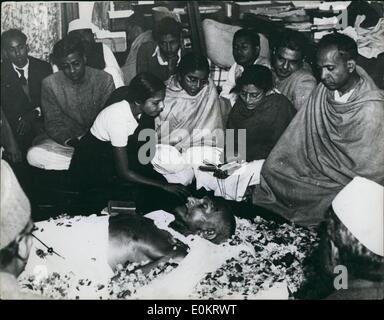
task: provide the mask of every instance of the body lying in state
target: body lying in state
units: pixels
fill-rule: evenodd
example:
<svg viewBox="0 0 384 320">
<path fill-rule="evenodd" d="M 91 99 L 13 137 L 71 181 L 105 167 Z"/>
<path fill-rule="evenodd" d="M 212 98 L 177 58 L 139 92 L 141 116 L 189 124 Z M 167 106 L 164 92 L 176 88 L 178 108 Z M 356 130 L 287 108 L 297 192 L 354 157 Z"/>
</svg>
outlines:
<svg viewBox="0 0 384 320">
<path fill-rule="evenodd" d="M 149 264 L 144 266 L 143 271 L 147 270 L 160 263 L 169 261 L 178 262 L 187 254 L 187 246 L 174 238 L 166 231 L 159 229 L 152 220 L 138 215 L 120 215 L 109 217 L 109 239 L 108 262 L 112 269 L 118 264 L 122 264 L 128 261 L 139 263 L 149 261 Z M 235 221 L 234 217 L 230 211 L 225 205 L 225 200 L 217 198 L 212 199 L 208 197 L 200 198 L 189 197 L 187 203 L 183 206 L 176 207 L 173 213 L 177 219 L 175 224 L 182 233 L 187 234 L 196 234 L 215 243 L 220 243 L 228 239 L 235 232 Z"/>
<path fill-rule="evenodd" d="M 167 262 L 170 260 L 177 262 L 183 258 L 187 252 L 187 246 L 178 241 L 174 238 L 166 231 L 157 228 L 152 220 L 138 215 L 121 214 L 109 218 L 109 240 L 108 263 L 113 269 L 119 264 L 123 264 L 127 262 L 139 263 L 148 262 L 145 266 L 143 271 L 150 269 L 162 262 Z"/>
<path fill-rule="evenodd" d="M 187 246 L 174 238 L 169 232 L 159 229 L 152 220 L 138 214 L 119 214 L 107 216 L 69 217 L 35 223 L 37 227 L 33 234 L 35 238 L 26 268 L 26 273 L 33 276 L 43 265 L 49 274 L 56 272 L 61 274 L 71 272 L 80 278 L 99 279 L 112 276 L 118 265 L 123 265 L 127 263 L 138 263 L 144 274 L 161 263 L 171 261 L 177 263 L 187 254 Z M 217 244 L 227 240 L 235 231 L 236 222 L 234 217 L 223 199 L 205 197 L 201 199 L 189 197 L 186 204 L 175 208 L 173 213 L 176 219 L 174 223 L 180 233 L 185 234 L 195 234 Z"/>
</svg>

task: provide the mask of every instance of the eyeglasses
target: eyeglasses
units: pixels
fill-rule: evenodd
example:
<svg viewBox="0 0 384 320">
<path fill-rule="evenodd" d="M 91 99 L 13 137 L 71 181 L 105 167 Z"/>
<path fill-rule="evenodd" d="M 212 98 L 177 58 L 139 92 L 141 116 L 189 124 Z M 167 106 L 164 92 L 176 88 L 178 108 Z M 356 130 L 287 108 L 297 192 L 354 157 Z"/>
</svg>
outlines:
<svg viewBox="0 0 384 320">
<path fill-rule="evenodd" d="M 188 76 L 185 76 L 186 81 L 190 84 L 197 84 L 199 86 L 203 86 L 207 85 L 209 81 L 207 80 L 209 79 L 199 79 L 195 77 L 193 77 L 186 75 Z"/>
<path fill-rule="evenodd" d="M 41 240 L 36 236 L 33 234 L 31 234 L 33 238 L 34 237 L 37 240 L 44 246 L 47 248 L 47 252 L 45 252 L 41 249 L 38 249 L 36 250 L 36 254 L 41 258 L 45 258 L 48 254 L 50 255 L 54 254 L 62 258 L 62 259 L 66 259 L 65 258 L 56 252 L 53 248 L 54 247 L 50 247 L 47 245 Z"/>
<path fill-rule="evenodd" d="M 28 236 L 32 236 L 32 233 L 37 229 L 35 225 L 32 224 L 32 223 L 28 223 L 28 225 L 21 231 L 19 236 L 17 240 L 17 244 L 19 244 L 24 238 Z M 31 227 L 31 224 L 33 225 Z"/>
<path fill-rule="evenodd" d="M 255 100 L 259 99 L 263 96 L 264 92 L 262 91 L 257 93 L 255 92 L 248 92 L 244 90 L 241 90 L 239 93 L 240 97 L 241 97 L 245 100 L 249 97 L 250 99 Z"/>
<path fill-rule="evenodd" d="M 34 234 L 32 233 L 37 230 L 38 230 L 38 226 L 37 228 L 34 224 L 32 229 L 31 227 L 31 230 L 23 235 L 23 237 L 29 235 L 33 237 L 38 241 L 44 246 L 47 248 L 47 252 L 43 252 L 45 251 L 41 249 L 37 249 L 35 254 L 41 258 L 45 258 L 48 254 L 50 255 L 54 254 L 62 258 L 62 259 L 66 259 L 65 258 L 56 252 L 53 248 L 54 247 L 50 247 L 41 240 Z M 18 241 L 21 241 L 22 237 L 21 239 Z"/>
<path fill-rule="evenodd" d="M 19 252 L 19 248 L 20 244 L 23 240 L 24 239 L 29 236 L 32 236 L 32 232 L 35 231 L 35 227 L 33 224 L 31 228 L 31 223 L 28 223 L 28 224 L 25 228 L 20 234 L 16 242 L 17 246 L 16 257 L 22 261 L 27 261 L 28 257 L 28 254 L 26 257 L 22 257 Z"/>
</svg>

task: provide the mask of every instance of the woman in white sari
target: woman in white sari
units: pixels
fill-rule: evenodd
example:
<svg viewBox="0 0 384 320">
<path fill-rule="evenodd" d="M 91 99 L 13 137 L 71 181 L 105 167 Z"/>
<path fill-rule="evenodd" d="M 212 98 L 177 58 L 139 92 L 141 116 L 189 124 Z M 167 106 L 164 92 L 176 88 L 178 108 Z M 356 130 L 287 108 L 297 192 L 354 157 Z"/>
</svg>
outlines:
<svg viewBox="0 0 384 320">
<path fill-rule="evenodd" d="M 158 143 L 171 145 L 178 149 L 182 153 L 192 146 L 202 146 L 223 147 L 223 137 L 224 123 L 220 105 L 219 97 L 214 82 L 209 77 L 209 65 L 207 59 L 202 56 L 198 56 L 192 53 L 187 53 L 181 60 L 178 66 L 177 74 L 173 76 L 167 81 L 166 96 L 164 102 L 164 109 L 156 120 L 156 129 L 159 139 Z"/>
</svg>

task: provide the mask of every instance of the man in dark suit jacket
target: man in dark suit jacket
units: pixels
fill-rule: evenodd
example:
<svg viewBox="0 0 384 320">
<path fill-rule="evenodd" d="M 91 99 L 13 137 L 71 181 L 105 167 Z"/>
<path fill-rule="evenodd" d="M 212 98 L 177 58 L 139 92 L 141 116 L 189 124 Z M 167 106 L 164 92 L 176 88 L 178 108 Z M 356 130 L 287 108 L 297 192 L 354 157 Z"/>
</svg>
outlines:
<svg viewBox="0 0 384 320">
<path fill-rule="evenodd" d="M 5 156 L 10 162 L 15 162 L 15 159 L 25 159 L 25 155 L 34 138 L 42 127 L 40 118 L 41 92 L 41 88 L 42 80 L 52 73 L 51 64 L 32 57 L 27 54 L 29 50 L 26 35 L 19 30 L 15 29 L 11 29 L 2 33 L 1 37 L 3 62 L 1 64 L 1 106 L 3 113 L 11 128 L 18 146 L 11 151 L 5 150 Z M 15 156 L 15 152 L 20 154 Z"/>
</svg>

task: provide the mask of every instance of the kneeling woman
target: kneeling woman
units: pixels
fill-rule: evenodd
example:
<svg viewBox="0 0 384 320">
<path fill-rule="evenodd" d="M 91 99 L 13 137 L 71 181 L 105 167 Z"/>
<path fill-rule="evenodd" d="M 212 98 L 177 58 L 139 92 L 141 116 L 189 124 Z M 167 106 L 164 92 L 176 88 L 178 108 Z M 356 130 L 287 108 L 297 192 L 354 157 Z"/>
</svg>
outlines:
<svg viewBox="0 0 384 320">
<path fill-rule="evenodd" d="M 240 78 L 236 82 L 236 86 L 231 90 L 239 95 L 237 100 L 229 115 L 227 125 L 227 129 L 234 129 L 234 146 L 226 145 L 226 155 L 228 159 L 233 156 L 233 150 L 239 156 L 249 162 L 255 160 L 265 159 L 269 154 L 292 119 L 295 113 L 295 109 L 289 100 L 283 95 L 273 89 L 272 73 L 268 68 L 258 65 L 253 65 L 246 68 Z M 238 129 L 245 129 L 246 137 L 245 141 L 238 141 Z M 244 144 L 241 149 L 238 144 Z M 242 154 L 244 150 L 246 154 Z"/>
<path fill-rule="evenodd" d="M 166 205 L 173 205 L 178 202 L 185 202 L 189 192 L 184 186 L 177 184 L 169 184 L 163 176 L 155 172 L 150 162 L 147 152 L 142 152 L 145 148 L 139 149 L 145 144 L 150 142 L 139 138 L 142 131 L 148 137 L 152 134 L 152 143 L 155 144 L 154 119 L 162 111 L 165 92 L 165 85 L 161 80 L 149 73 L 141 73 L 133 79 L 128 87 L 120 88 L 112 94 L 106 108 L 100 112 L 90 130 L 80 141 L 74 153 L 69 170 L 73 181 L 83 189 L 98 187 L 118 186 L 122 190 L 126 190 L 125 186 L 132 186 L 132 183 L 138 184 L 134 191 L 138 191 L 134 197 L 137 206 L 142 206 L 142 212 L 163 208 L 167 209 L 156 202 L 156 198 Z M 146 203 L 153 203 L 156 207 L 147 207 Z"/>
</svg>

